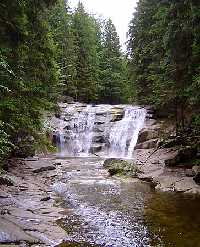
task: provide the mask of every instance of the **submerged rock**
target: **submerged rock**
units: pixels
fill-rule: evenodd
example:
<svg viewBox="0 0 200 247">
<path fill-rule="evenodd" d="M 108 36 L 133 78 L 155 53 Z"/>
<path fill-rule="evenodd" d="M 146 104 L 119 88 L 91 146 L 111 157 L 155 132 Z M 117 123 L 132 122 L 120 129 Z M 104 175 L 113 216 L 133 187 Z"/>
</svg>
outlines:
<svg viewBox="0 0 200 247">
<path fill-rule="evenodd" d="M 108 171 L 111 176 L 116 175 L 123 175 L 133 177 L 137 177 L 137 175 L 140 171 L 137 167 L 137 166 L 132 163 L 126 161 L 121 159 L 110 158 L 110 159 L 105 160 L 104 165 L 103 163 L 104 168 L 108 170 Z"/>
</svg>

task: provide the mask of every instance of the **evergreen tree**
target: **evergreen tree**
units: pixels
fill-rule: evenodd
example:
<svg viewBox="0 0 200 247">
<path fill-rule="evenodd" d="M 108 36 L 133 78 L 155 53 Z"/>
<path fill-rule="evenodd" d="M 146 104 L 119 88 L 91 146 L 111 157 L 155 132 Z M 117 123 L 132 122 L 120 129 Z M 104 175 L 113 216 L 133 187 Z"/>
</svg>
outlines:
<svg viewBox="0 0 200 247">
<path fill-rule="evenodd" d="M 46 15 L 46 10 L 55 1 L 39 1 L 39 2 L 23 0 L 22 1 L 9 0 L 0 5 L 1 9 L 0 24 L 0 28 L 1 42 L 0 40 L 1 53 L 0 92 L 0 120 L 5 123 L 1 127 L 9 139 L 15 146 L 15 153 L 21 152 L 20 145 L 32 136 L 38 139 L 38 131 L 41 130 L 41 119 L 44 109 L 48 109 L 52 107 L 51 103 L 56 102 L 58 77 L 58 69 L 55 60 L 55 48 L 51 34 L 49 30 Z"/>
<path fill-rule="evenodd" d="M 69 6 L 66 0 L 58 0 L 56 5 L 49 12 L 49 21 L 54 41 L 57 47 L 57 60 L 60 70 L 60 78 L 61 86 L 60 91 L 65 95 L 72 96 L 77 100 L 77 93 L 76 76 L 77 72 L 76 69 L 76 65 L 77 57 L 75 52 L 76 48 L 75 45 L 75 41 L 72 28 L 72 14 Z"/>
<path fill-rule="evenodd" d="M 98 43 L 97 36 L 96 23 L 94 18 L 90 16 L 85 12 L 83 4 L 80 1 L 76 10 L 73 16 L 72 21 L 72 27 L 75 40 L 75 51 L 77 56 L 76 65 L 76 69 L 77 73 L 76 76 L 76 80 L 78 99 L 82 101 L 89 102 L 95 101 L 99 95 L 97 95 L 98 89 L 98 66 L 97 43 Z"/>
<path fill-rule="evenodd" d="M 102 61 L 101 68 L 101 83 L 102 87 L 101 98 L 103 102 L 112 103 L 117 103 L 121 102 L 121 96 L 122 96 L 121 92 L 123 83 L 123 78 L 124 80 L 122 73 L 123 71 L 122 56 L 120 49 L 120 44 L 118 35 L 115 27 L 110 18 L 106 23 L 105 26 L 103 41 L 103 49 L 101 61 Z"/>
<path fill-rule="evenodd" d="M 177 126 L 179 130 L 184 129 L 186 117 L 191 111 L 192 105 L 198 103 L 199 94 L 194 92 L 194 88 L 198 89 L 199 67 L 199 62 L 198 57 L 200 44 L 197 29 L 198 29 L 199 13 L 198 9 L 200 4 L 196 0 L 178 1 L 139 0 L 138 7 L 130 26 L 129 37 L 129 55 L 131 59 L 130 66 L 130 71 L 137 87 L 139 99 L 146 103 L 153 103 L 158 108 L 166 108 L 172 112 L 176 118 Z"/>
</svg>

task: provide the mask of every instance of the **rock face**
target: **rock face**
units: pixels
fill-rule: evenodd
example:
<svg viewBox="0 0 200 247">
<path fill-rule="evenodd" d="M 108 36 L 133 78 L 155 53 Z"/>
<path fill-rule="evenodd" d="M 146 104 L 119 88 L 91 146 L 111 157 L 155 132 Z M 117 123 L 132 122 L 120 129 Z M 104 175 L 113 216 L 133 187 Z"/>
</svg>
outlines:
<svg viewBox="0 0 200 247">
<path fill-rule="evenodd" d="M 149 149 L 156 148 L 157 147 L 158 139 L 153 139 L 137 144 L 135 148 L 138 149 Z"/>
<path fill-rule="evenodd" d="M 138 173 L 140 172 L 138 168 L 132 163 L 130 163 L 124 160 L 111 158 L 112 159 L 109 159 L 105 160 L 104 165 L 105 170 L 106 168 L 111 176 L 116 175 L 123 175 L 133 177 L 137 177 Z"/>
<path fill-rule="evenodd" d="M 143 126 L 146 114 L 146 110 L 143 108 L 138 106 L 124 105 L 90 105 L 79 103 L 70 104 L 64 103 L 59 103 L 60 111 L 56 118 L 55 116 L 47 121 L 47 127 L 52 128 L 52 142 L 57 146 L 61 153 L 65 153 L 70 156 L 78 156 L 84 154 L 100 152 L 104 152 L 106 146 L 108 153 L 114 153 L 112 147 L 118 147 L 115 153 L 121 152 L 123 157 L 132 155 L 135 144 L 139 131 Z"/>
<path fill-rule="evenodd" d="M 138 142 L 137 142 L 138 144 L 148 141 L 152 139 L 157 139 L 159 136 L 159 132 L 157 130 L 151 129 L 145 129 L 141 130 L 139 135 L 138 138 Z"/>
<path fill-rule="evenodd" d="M 14 183 L 11 187 L 6 182 L 0 184 L 0 246 L 16 246 L 20 247 L 25 246 L 57 246 L 66 235 L 65 231 L 56 224 L 56 220 L 65 217 L 60 213 L 64 210 L 55 204 L 56 195 L 52 190 L 51 186 L 57 174 L 56 171 L 49 170 L 45 173 L 34 173 L 34 169 L 39 169 L 45 167 L 46 162 L 48 167 L 56 163 L 50 159 L 48 160 L 44 158 L 39 160 L 30 160 L 22 163 L 15 160 L 15 164 L 6 176 L 14 178 Z M 57 166 L 58 170 L 61 166 Z"/>
<path fill-rule="evenodd" d="M 185 163 L 186 162 L 191 160 L 195 157 L 197 153 L 197 149 L 196 147 L 192 147 L 188 146 L 189 147 L 185 147 L 181 148 L 174 153 L 174 156 L 166 160 L 165 161 L 165 165 L 171 167 L 169 166 L 174 166 Z"/>
</svg>

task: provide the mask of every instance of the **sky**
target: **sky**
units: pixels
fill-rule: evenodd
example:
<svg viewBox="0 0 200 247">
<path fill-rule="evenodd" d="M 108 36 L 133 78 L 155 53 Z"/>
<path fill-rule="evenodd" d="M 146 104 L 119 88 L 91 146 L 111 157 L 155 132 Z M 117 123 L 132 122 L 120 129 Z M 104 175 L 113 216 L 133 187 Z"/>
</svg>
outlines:
<svg viewBox="0 0 200 247">
<path fill-rule="evenodd" d="M 116 27 L 120 40 L 122 46 L 125 47 L 124 43 L 125 43 L 127 39 L 126 36 L 128 30 L 128 26 L 131 19 L 136 6 L 137 0 L 86 0 L 82 0 L 80 1 L 84 4 L 85 8 L 89 13 L 94 14 L 102 15 L 105 18 L 111 18 L 113 22 Z M 70 0 L 70 6 L 75 7 L 76 7 L 77 4 L 79 0 Z"/>
</svg>

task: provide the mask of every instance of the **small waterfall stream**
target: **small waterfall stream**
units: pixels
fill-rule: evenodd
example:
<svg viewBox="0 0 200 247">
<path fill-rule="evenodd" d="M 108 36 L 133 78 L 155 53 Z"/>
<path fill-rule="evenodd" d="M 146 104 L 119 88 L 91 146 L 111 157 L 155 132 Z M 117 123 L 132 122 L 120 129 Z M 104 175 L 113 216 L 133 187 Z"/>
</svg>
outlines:
<svg viewBox="0 0 200 247">
<path fill-rule="evenodd" d="M 148 112 L 143 108 L 135 106 L 121 105 L 87 105 L 79 103 L 73 104 L 61 104 L 61 114 L 58 118 L 54 118 L 55 124 L 55 134 L 58 140 L 58 145 L 62 155 L 55 155 L 55 163 L 60 163 L 59 168 L 59 177 L 51 188 L 60 196 L 62 204 L 66 209 L 65 211 L 66 217 L 58 223 L 63 227 L 66 232 L 66 243 L 59 245 L 59 247 L 68 246 L 79 247 L 77 246 L 98 247 L 133 247 L 174 246 L 199 246 L 199 228 L 200 218 L 197 213 L 199 210 L 199 199 L 192 202 L 192 198 L 182 194 L 158 193 L 148 184 L 132 178 L 122 179 L 110 176 L 103 166 L 103 163 L 106 157 L 134 158 L 134 149 L 138 139 L 138 135 L 140 131 L 144 126 L 148 126 Z M 191 235 L 188 239 L 188 225 Z M 89 155 L 94 153 L 98 155 Z M 157 157 L 157 161 L 161 157 Z"/>
<path fill-rule="evenodd" d="M 113 157 L 124 157 L 131 158 L 133 153 L 134 148 L 137 142 L 139 132 L 143 126 L 144 124 L 146 114 L 146 110 L 139 108 L 130 106 L 125 108 L 125 112 L 123 118 L 119 121 L 111 128 L 109 138 L 110 147 L 109 148 L 109 155 Z"/>
<path fill-rule="evenodd" d="M 123 106 L 119 105 L 115 106 L 107 105 L 86 105 L 78 103 L 70 105 L 62 106 L 62 114 L 60 118 L 60 124 L 56 131 L 57 135 L 57 139 L 59 139 L 59 149 L 62 156 L 88 156 L 93 153 L 95 154 L 100 152 L 101 156 L 115 157 L 128 158 L 132 158 L 133 153 L 138 137 L 139 131 L 143 128 L 147 111 L 143 108 L 134 106 Z"/>
</svg>

